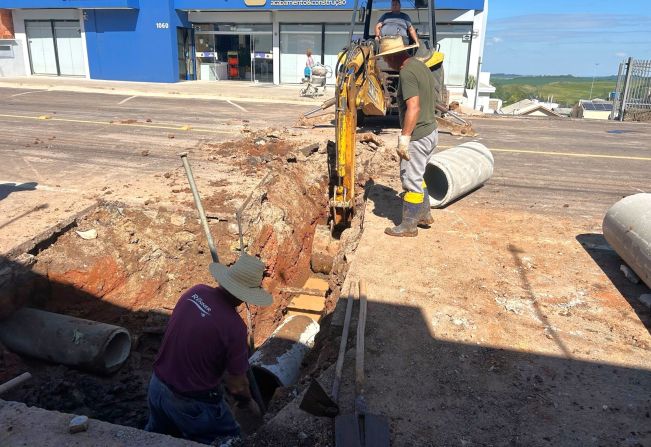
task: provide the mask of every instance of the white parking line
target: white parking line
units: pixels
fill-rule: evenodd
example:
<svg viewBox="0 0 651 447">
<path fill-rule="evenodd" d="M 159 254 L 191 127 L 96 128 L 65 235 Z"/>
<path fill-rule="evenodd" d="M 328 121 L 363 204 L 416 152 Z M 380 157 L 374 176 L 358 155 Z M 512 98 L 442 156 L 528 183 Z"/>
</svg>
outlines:
<svg viewBox="0 0 651 447">
<path fill-rule="evenodd" d="M 39 90 L 35 91 L 29 91 L 16 94 L 9 96 L 11 97 L 15 97 L 29 94 L 36 93 L 44 92 L 46 90 Z"/>
<path fill-rule="evenodd" d="M 236 104 L 230 100 L 227 100 L 228 103 L 234 106 L 244 112 L 248 112 L 245 108 L 237 104 Z"/>
<path fill-rule="evenodd" d="M 137 96 L 132 96 L 130 97 L 125 99 L 119 102 L 118 105 L 121 105 L 131 100 L 132 99 L 139 97 Z"/>
</svg>

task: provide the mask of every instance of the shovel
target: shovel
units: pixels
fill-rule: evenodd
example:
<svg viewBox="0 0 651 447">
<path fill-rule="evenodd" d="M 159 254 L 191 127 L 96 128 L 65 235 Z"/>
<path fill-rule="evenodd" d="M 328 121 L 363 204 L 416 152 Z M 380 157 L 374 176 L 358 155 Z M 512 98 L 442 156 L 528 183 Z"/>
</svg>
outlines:
<svg viewBox="0 0 651 447">
<path fill-rule="evenodd" d="M 357 328 L 355 378 L 355 406 L 353 414 L 337 416 L 335 420 L 335 447 L 342 447 L 388 447 L 390 443 L 389 424 L 385 416 L 369 413 L 364 395 L 365 378 L 364 373 L 364 339 L 367 309 L 367 298 L 365 280 L 359 280 L 359 295 L 360 307 Z"/>
<path fill-rule="evenodd" d="M 304 397 L 299 406 L 299 408 L 313 415 L 321 417 L 335 417 L 339 412 L 338 401 L 338 397 L 343 367 L 344 357 L 346 350 L 348 336 L 353 305 L 354 283 L 351 281 L 348 294 L 346 311 L 335 372 L 335 377 L 333 381 L 331 396 L 328 395 L 319 382 L 313 379 Z"/>
</svg>

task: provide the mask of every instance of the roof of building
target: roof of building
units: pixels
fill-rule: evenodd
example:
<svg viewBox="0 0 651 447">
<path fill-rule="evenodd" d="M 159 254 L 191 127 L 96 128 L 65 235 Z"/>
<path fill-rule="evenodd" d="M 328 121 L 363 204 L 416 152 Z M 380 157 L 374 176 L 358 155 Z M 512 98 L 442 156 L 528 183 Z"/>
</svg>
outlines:
<svg viewBox="0 0 651 447">
<path fill-rule="evenodd" d="M 579 106 L 586 110 L 594 111 L 611 112 L 613 109 L 613 104 L 609 102 L 601 101 L 583 100 L 579 100 Z"/>
<path fill-rule="evenodd" d="M 510 105 L 502 108 L 501 111 L 503 114 L 510 115 L 529 115 L 535 112 L 539 111 L 546 115 L 551 116 L 563 116 L 549 108 L 535 100 L 525 99 Z"/>
</svg>

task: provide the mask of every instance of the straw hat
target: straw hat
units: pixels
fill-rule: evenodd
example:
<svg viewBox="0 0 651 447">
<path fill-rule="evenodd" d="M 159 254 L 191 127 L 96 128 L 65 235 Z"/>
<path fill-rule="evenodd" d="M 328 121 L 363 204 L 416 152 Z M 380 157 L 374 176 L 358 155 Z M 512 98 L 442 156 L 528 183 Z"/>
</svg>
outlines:
<svg viewBox="0 0 651 447">
<path fill-rule="evenodd" d="M 210 264 L 210 271 L 212 275 L 220 285 L 237 298 L 242 301 L 260 306 L 269 306 L 273 301 L 272 296 L 261 287 L 265 267 L 263 262 L 257 258 L 243 253 L 235 263 L 229 267 L 214 262 Z"/>
<path fill-rule="evenodd" d="M 414 48 L 418 47 L 418 44 L 406 45 L 404 43 L 402 36 L 383 36 L 380 41 L 380 52 L 374 57 L 381 57 L 386 55 L 400 52 L 408 50 Z"/>
</svg>

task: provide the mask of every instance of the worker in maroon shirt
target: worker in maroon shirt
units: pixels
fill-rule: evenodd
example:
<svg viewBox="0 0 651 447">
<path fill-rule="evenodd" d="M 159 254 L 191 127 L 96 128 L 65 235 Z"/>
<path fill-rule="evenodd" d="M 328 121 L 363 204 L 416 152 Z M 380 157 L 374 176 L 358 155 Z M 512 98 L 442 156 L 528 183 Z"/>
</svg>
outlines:
<svg viewBox="0 0 651 447">
<path fill-rule="evenodd" d="M 260 417 L 260 410 L 251 395 L 246 374 L 249 367 L 248 359 L 247 328 L 237 312 L 237 307 L 244 302 L 261 306 L 272 304 L 272 296 L 261 287 L 265 265 L 257 258 L 244 254 L 230 268 L 213 262 L 209 269 L 220 286 L 196 285 L 184 293 L 176 304 L 155 362 L 148 392 L 149 419 L 145 430 L 184 438 L 206 444 L 225 442 L 240 435 L 240 428 L 223 397 L 224 385 L 233 396 L 239 408 L 249 412 L 254 417 Z"/>
</svg>

